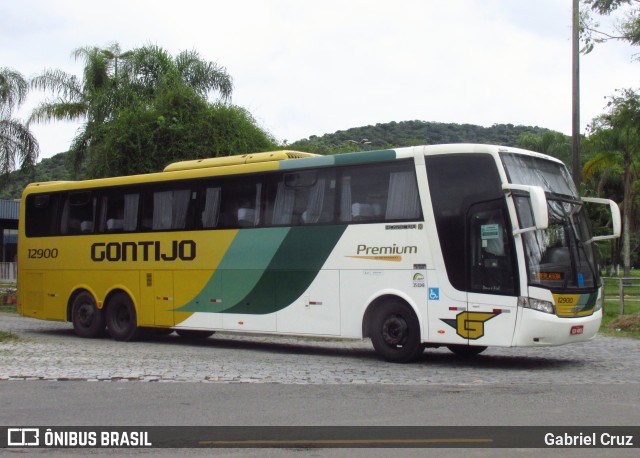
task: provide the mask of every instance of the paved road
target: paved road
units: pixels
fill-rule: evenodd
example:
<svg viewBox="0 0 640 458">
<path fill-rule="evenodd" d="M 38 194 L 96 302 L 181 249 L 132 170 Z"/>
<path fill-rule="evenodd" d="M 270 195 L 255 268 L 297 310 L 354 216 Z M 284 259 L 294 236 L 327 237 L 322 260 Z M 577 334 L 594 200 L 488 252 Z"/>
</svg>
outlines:
<svg viewBox="0 0 640 458">
<path fill-rule="evenodd" d="M 0 330 L 10 331 L 21 337 L 19 341 L 0 344 L 0 380 L 68 380 L 225 383 L 336 384 L 487 386 L 501 384 L 533 385 L 636 384 L 640 383 L 640 341 L 636 340 L 599 336 L 591 342 L 559 347 L 537 348 L 490 348 L 477 358 L 469 360 L 457 357 L 445 349 L 427 349 L 419 361 L 406 365 L 389 364 L 377 358 L 369 341 L 349 341 L 224 334 L 220 333 L 202 342 L 187 342 L 174 334 L 146 341 L 125 343 L 105 339 L 82 339 L 74 336 L 70 323 L 46 322 L 0 312 Z"/>
<path fill-rule="evenodd" d="M 0 313 L 0 329 L 18 334 L 20 341 L 0 343 L 0 424 L 13 425 L 373 425 L 640 425 L 640 341 L 600 336 L 591 342 L 564 347 L 512 349 L 491 348 L 474 360 L 461 359 L 444 349 L 427 350 L 419 361 L 403 366 L 378 360 L 369 342 L 219 334 L 196 344 L 172 335 L 128 344 L 107 339 L 82 339 L 75 337 L 70 324 L 41 321 Z M 311 456 L 328 457 L 351 456 L 389 456 L 384 450 L 263 450 L 229 449 L 206 451 L 194 449 L 179 452 L 185 456 Z M 518 453 L 531 456 L 638 456 L 630 450 L 561 450 L 523 449 Z M 405 450 L 398 456 L 460 456 L 462 450 Z M 465 449 L 464 456 L 512 456 L 512 450 Z M 55 450 L 53 456 L 84 455 L 89 451 Z M 121 455 L 119 450 L 94 450 L 90 454 Z M 153 455 L 174 456 L 176 450 L 155 450 Z M 45 450 L 31 450 L 36 455 Z"/>
</svg>

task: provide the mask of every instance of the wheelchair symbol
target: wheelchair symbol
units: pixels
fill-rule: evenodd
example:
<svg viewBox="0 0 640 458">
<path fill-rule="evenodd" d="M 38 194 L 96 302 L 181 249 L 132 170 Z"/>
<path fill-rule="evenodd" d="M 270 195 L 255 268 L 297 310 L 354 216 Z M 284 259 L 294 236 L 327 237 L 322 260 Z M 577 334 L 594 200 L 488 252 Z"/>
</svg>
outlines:
<svg viewBox="0 0 640 458">
<path fill-rule="evenodd" d="M 429 288 L 428 295 L 429 293 L 429 300 L 439 300 L 439 288 Z"/>
</svg>

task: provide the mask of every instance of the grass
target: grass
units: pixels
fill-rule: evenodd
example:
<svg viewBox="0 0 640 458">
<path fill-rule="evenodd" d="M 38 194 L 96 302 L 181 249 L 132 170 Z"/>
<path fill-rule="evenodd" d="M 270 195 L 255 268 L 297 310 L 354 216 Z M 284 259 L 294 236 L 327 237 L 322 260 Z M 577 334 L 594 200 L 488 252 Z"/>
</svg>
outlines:
<svg viewBox="0 0 640 458">
<path fill-rule="evenodd" d="M 13 313 L 17 313 L 16 296 L 17 292 L 15 283 L 0 283 L 0 312 Z"/>
<path fill-rule="evenodd" d="M 0 312 L 10 313 L 17 314 L 17 308 L 16 304 L 1 304 L 0 302 Z"/>
<path fill-rule="evenodd" d="M 18 337 L 10 332 L 0 331 L 0 343 L 2 343 L 12 341 L 17 341 Z"/>
<path fill-rule="evenodd" d="M 0 312 L 11 313 L 17 313 L 17 307 L 15 300 L 16 295 L 15 284 L 0 283 Z M 19 340 L 18 337 L 13 333 L 4 331 L 0 331 L 0 343 Z"/>
<path fill-rule="evenodd" d="M 631 276 L 633 279 L 630 285 L 625 286 L 624 295 L 624 314 L 620 315 L 619 282 L 619 278 L 609 278 L 605 279 L 605 299 L 603 319 L 600 331 L 602 334 L 637 338 L 640 339 L 640 271 L 632 271 Z"/>
</svg>

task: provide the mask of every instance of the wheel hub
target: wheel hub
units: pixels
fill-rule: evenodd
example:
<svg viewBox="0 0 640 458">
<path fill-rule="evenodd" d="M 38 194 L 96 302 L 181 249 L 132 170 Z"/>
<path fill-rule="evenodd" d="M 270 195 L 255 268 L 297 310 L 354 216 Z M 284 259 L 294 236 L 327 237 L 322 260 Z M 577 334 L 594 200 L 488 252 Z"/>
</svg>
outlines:
<svg viewBox="0 0 640 458">
<path fill-rule="evenodd" d="M 116 322 L 119 327 L 123 328 L 127 326 L 130 321 L 130 316 L 128 311 L 125 307 L 121 307 L 117 309 L 116 318 Z"/>
<path fill-rule="evenodd" d="M 82 304 L 78 309 L 78 316 L 79 322 L 82 326 L 87 327 L 91 325 L 93 321 L 94 317 L 93 309 L 90 304 Z"/>
</svg>

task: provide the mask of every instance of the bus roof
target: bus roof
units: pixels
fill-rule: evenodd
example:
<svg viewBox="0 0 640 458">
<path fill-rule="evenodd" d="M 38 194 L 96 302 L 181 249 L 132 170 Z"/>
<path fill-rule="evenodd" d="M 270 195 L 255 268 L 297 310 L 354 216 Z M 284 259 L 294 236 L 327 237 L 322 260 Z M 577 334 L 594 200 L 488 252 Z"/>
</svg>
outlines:
<svg viewBox="0 0 640 458">
<path fill-rule="evenodd" d="M 119 186 L 140 183 L 147 183 L 169 181 L 176 179 L 196 178 L 278 170 L 294 169 L 376 162 L 430 155 L 458 153 L 488 153 L 496 155 L 505 152 L 534 156 L 558 162 L 562 162 L 557 159 L 543 154 L 511 147 L 480 144 L 443 144 L 441 145 L 426 145 L 379 150 L 354 152 L 331 155 L 322 155 L 290 150 L 285 150 L 184 161 L 170 164 L 161 172 L 77 181 L 59 181 L 30 183 L 24 190 L 28 192 L 46 192 L 107 186 Z"/>
<path fill-rule="evenodd" d="M 288 150 L 282 150 L 280 151 L 266 152 L 233 156 L 218 157 L 212 158 L 184 161 L 173 163 L 164 168 L 164 172 L 180 171 L 214 167 L 220 167 L 224 166 L 248 164 L 252 163 L 276 161 L 313 157 L 318 156 L 317 154 Z"/>
</svg>

